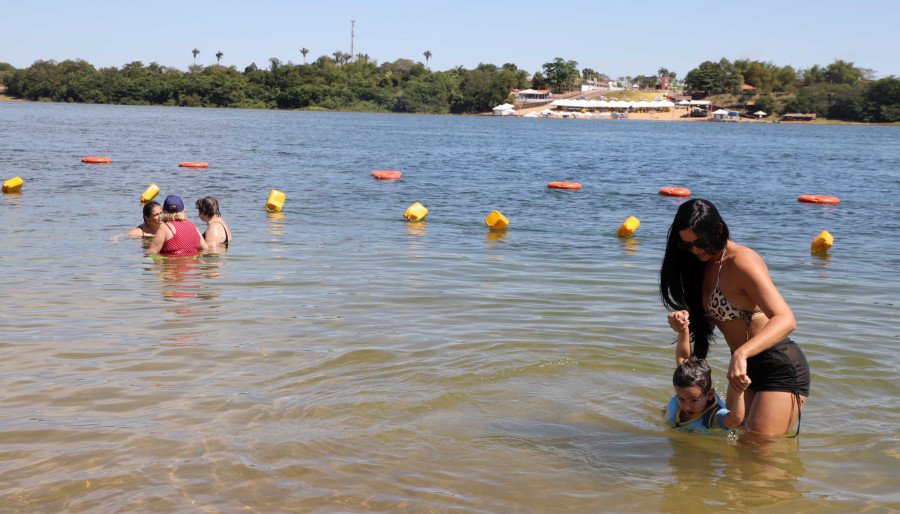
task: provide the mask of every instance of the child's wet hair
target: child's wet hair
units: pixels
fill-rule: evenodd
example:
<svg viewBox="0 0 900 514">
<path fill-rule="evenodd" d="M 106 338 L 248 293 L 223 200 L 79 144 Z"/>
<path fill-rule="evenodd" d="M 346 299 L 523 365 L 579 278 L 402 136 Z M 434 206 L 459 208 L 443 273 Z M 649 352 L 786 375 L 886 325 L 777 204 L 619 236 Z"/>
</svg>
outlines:
<svg viewBox="0 0 900 514">
<path fill-rule="evenodd" d="M 695 386 L 700 388 L 702 392 L 707 393 L 711 388 L 712 383 L 711 376 L 711 369 L 706 360 L 704 359 L 691 358 L 682 362 L 681 364 L 677 366 L 673 375 L 673 385 L 676 387 L 691 387 Z"/>
</svg>

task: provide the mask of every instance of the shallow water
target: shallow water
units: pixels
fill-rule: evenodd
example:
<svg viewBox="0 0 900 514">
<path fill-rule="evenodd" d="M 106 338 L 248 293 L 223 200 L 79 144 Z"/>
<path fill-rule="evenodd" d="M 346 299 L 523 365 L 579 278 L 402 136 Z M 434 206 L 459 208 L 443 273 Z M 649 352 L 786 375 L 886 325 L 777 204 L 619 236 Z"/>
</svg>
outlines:
<svg viewBox="0 0 900 514">
<path fill-rule="evenodd" d="M 712 512 L 727 509 L 833 512 L 898 510 L 898 321 L 900 297 L 900 139 L 897 127 L 674 123 L 413 116 L 66 105 L 0 102 L 0 178 L 23 177 L 22 194 L 0 195 L 0 357 L 0 509 L 13 512 L 102 511 L 552 511 Z M 763 444 L 676 433 L 662 427 L 657 413 L 671 394 L 672 339 L 655 285 L 666 232 L 679 201 L 655 194 L 663 185 L 682 185 L 717 203 L 737 241 L 759 250 L 799 322 L 794 337 L 808 355 L 814 379 L 799 438 Z M 145 258 L 141 241 L 115 237 L 140 222 L 138 197 L 150 182 L 190 203 L 202 195 L 215 194 L 234 233 L 234 245 L 223 254 L 165 262 Z M 811 256 L 808 243 L 823 228 L 836 236 L 828 257 Z M 507 234 L 490 234 L 481 220 L 497 208 L 512 222 Z M 288 194 L 283 214 L 267 214 L 262 207 L 271 187 Z M 409 224 L 400 215 L 416 199 L 431 210 L 425 223 Z M 843 200 L 839 206 L 800 205 L 798 194 L 834 194 Z M 710 349 L 715 379 L 723 380 L 728 352 L 723 342 Z M 631 214 L 642 220 L 635 238 L 620 241 L 614 230 Z M 377 182 L 368 177 L 372 169 L 403 169 L 401 182 Z M 578 180 L 583 191 L 547 191 L 551 180 Z M 110 155 L 111 165 L 81 165 L 83 155 Z M 186 159 L 211 162 L 207 170 L 177 168 Z"/>
</svg>

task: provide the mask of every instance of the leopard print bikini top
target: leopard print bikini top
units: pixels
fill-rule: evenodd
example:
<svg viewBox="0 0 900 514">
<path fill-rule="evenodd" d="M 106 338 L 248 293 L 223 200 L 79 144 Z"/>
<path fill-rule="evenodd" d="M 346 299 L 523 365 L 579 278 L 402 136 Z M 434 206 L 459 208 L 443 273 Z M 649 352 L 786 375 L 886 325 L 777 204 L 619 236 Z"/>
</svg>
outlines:
<svg viewBox="0 0 900 514">
<path fill-rule="evenodd" d="M 723 251 L 717 276 L 717 281 L 714 289 L 710 295 L 706 310 L 708 316 L 718 321 L 730 321 L 739 319 L 743 319 L 748 327 L 751 324 L 753 315 L 762 311 L 753 312 L 741 310 L 732 305 L 719 287 L 719 282 L 723 261 L 724 263 L 725 249 Z"/>
</svg>

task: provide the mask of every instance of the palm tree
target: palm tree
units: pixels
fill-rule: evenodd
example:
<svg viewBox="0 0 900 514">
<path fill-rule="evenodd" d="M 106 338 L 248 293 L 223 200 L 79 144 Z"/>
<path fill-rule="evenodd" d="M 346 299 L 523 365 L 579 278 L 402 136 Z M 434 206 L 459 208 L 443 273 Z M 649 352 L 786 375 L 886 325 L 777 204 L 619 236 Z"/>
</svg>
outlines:
<svg viewBox="0 0 900 514">
<path fill-rule="evenodd" d="M 196 48 L 192 50 L 192 52 L 194 59 L 194 63 L 196 66 L 196 61 L 197 55 L 201 52 Z"/>
<path fill-rule="evenodd" d="M 217 65 L 219 65 L 220 61 L 224 54 L 223 54 L 220 49 L 215 55 L 217 60 Z"/>
<path fill-rule="evenodd" d="M 302 54 L 303 58 L 304 64 L 306 64 L 306 59 L 308 52 L 309 54 L 309 49 L 308 49 L 304 47 L 300 49 L 300 53 Z"/>
<path fill-rule="evenodd" d="M 423 54 L 425 58 L 426 62 L 426 69 L 428 66 L 428 62 L 432 56 L 432 53 L 428 50 L 426 50 Z"/>
</svg>

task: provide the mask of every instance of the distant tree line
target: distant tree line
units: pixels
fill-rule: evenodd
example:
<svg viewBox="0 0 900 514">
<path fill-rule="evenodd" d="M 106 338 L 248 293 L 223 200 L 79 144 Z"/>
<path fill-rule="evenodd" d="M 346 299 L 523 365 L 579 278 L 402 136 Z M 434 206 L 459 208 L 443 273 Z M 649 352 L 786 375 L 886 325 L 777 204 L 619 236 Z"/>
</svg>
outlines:
<svg viewBox="0 0 900 514">
<path fill-rule="evenodd" d="M 252 64 L 242 71 L 219 64 L 224 54 L 218 50 L 215 65 L 205 66 L 195 64 L 199 49 L 192 49 L 195 62 L 186 72 L 154 63 L 145 66 L 140 60 L 122 66 L 97 69 L 85 60 L 37 61 L 23 70 L 0 62 L 0 83 L 8 87 L 7 94 L 22 99 L 66 102 L 217 107 L 237 107 L 427 113 L 481 113 L 509 100 L 511 90 L 531 87 L 559 92 L 576 90 L 583 81 L 604 81 L 610 78 L 588 67 L 579 71 L 577 62 L 559 57 L 547 63 L 529 81 L 528 74 L 513 64 L 480 64 L 472 70 L 459 66 L 446 71 L 432 71 L 426 66 L 432 55 L 427 49 L 423 54 L 426 64 L 405 59 L 379 64 L 362 53 L 354 57 L 339 51 L 306 64 L 308 49 L 302 48 L 303 64 L 284 63 L 273 57 L 265 69 Z M 874 81 L 874 72 L 837 59 L 826 67 L 817 66 L 799 70 L 766 62 L 747 60 L 705 61 L 687 73 L 682 82 L 685 90 L 696 98 L 728 93 L 769 113 L 804 112 L 828 118 L 852 121 L 900 122 L 900 79 L 890 76 Z M 656 73 L 619 78 L 620 82 L 646 89 L 657 89 L 660 77 L 667 76 L 670 84 L 676 82 L 677 74 L 661 67 Z M 744 91 L 741 85 L 753 86 L 753 91 Z"/>
<path fill-rule="evenodd" d="M 755 90 L 750 94 L 756 108 L 769 112 L 786 113 L 790 112 L 814 113 L 818 116 L 848 121 L 893 122 L 900 121 L 900 79 L 890 76 L 877 80 L 873 80 L 874 72 L 839 59 L 825 67 L 815 65 L 807 69 L 796 70 L 790 66 L 779 67 L 769 62 L 738 60 L 731 62 L 724 58 L 717 62 L 707 61 L 688 72 L 684 80 L 685 90 L 699 98 L 720 94 L 749 95 L 741 89 L 741 85 L 751 85 Z"/>
<path fill-rule="evenodd" d="M 324 109 L 385 112 L 436 113 L 474 113 L 485 112 L 508 100 L 511 90 L 529 87 L 527 73 L 512 64 L 481 64 L 473 69 L 457 67 L 447 71 L 432 72 L 423 64 L 405 58 L 380 65 L 363 54 L 354 59 L 341 51 L 332 56 L 323 56 L 308 64 L 283 63 L 273 57 L 266 69 L 253 64 L 240 71 L 233 67 L 192 65 L 187 72 L 153 63 L 131 62 L 123 66 L 97 69 L 84 60 L 37 61 L 27 68 L 19 69 L 0 62 L 0 82 L 8 85 L 7 95 L 37 101 L 150 105 L 300 109 Z M 432 52 L 425 51 L 426 63 Z M 217 63 L 224 54 L 217 52 Z M 193 49 L 195 59 L 199 51 Z"/>
</svg>

